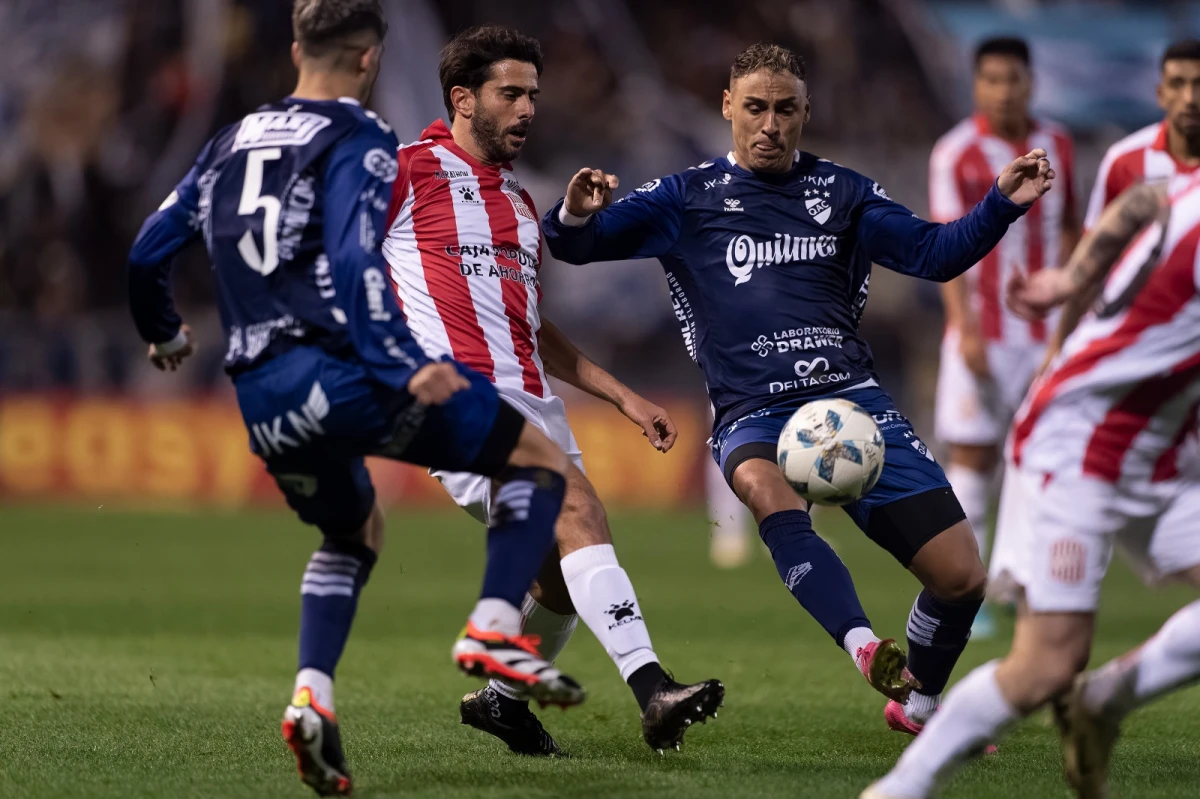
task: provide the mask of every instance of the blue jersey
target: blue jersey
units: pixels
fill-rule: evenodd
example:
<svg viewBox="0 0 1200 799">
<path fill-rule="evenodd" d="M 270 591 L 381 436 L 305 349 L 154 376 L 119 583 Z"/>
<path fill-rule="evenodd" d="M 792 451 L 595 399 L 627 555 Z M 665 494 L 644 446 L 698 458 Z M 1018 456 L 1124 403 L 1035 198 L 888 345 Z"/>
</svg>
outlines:
<svg viewBox="0 0 1200 799">
<path fill-rule="evenodd" d="M 201 236 L 212 261 L 220 315 L 227 340 L 225 363 L 230 374 L 238 374 L 297 346 L 318 347 L 337 357 L 361 364 L 369 378 L 393 388 L 404 388 L 414 371 L 428 361 L 406 325 L 380 253 L 392 183 L 397 173 L 397 139 L 387 124 L 352 100 L 318 101 L 289 98 L 267 105 L 220 132 L 204 147 L 191 170 L 142 228 L 129 256 L 130 306 L 140 335 L 149 343 L 172 341 L 182 325 L 169 293 L 169 271 L 174 255 Z"/>
<path fill-rule="evenodd" d="M 924 221 L 890 198 L 880 185 L 846 167 L 800 152 L 793 168 L 785 174 L 758 174 L 742 168 L 730 156 L 648 183 L 577 227 L 560 220 L 561 201 L 543 218 L 546 243 L 554 257 L 570 263 L 656 257 L 663 267 L 688 352 L 703 370 L 715 412 L 715 426 L 767 407 L 783 407 L 856 387 L 876 385 L 871 353 L 857 331 L 867 300 L 872 262 L 914 277 L 944 281 L 963 273 L 991 250 L 1025 209 L 1004 197 L 996 187 L 966 217 L 945 226 Z"/>
</svg>

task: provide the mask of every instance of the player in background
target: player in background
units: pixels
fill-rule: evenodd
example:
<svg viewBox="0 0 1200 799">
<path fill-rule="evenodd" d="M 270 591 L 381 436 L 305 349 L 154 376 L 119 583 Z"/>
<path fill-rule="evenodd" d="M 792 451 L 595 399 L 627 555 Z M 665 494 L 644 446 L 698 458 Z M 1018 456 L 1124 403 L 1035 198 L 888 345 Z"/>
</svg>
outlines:
<svg viewBox="0 0 1200 799">
<path fill-rule="evenodd" d="M 1008 444 L 1008 469 L 998 522 L 1013 557 L 1007 569 L 1022 592 L 1010 654 L 974 670 L 954 687 L 940 710 L 887 776 L 863 793 L 863 799 L 911 799 L 933 795 L 940 782 L 1013 723 L 1068 692 L 1089 658 L 1101 585 L 1115 543 L 1128 553 L 1147 580 L 1182 579 L 1200 587 L 1200 474 L 1181 470 L 1180 451 L 1200 401 L 1200 179 L 1195 178 L 1166 204 L 1164 185 L 1137 184 L 1119 197 L 1090 229 L 1064 269 L 1015 277 L 1008 292 L 1012 308 L 1028 318 L 1038 318 L 1055 305 L 1066 303 L 1060 323 L 1064 347 L 1035 383 L 1017 415 Z M 1060 717 L 1065 730 L 1068 778 L 1084 797 L 1101 797 L 1108 758 L 1122 714 L 1200 675 L 1200 603 L 1181 609 L 1137 655 L 1110 664 L 1081 682 Z"/>
<path fill-rule="evenodd" d="M 1172 44 L 1164 52 L 1161 62 L 1160 81 L 1156 88 L 1157 102 L 1165 113 L 1165 118 L 1122 139 L 1110 147 L 1102 160 L 1089 202 L 1085 218 L 1085 228 L 1091 228 L 1096 224 L 1105 207 L 1128 188 L 1137 183 L 1168 183 L 1176 177 L 1189 175 L 1200 168 L 1200 40 L 1187 40 Z"/>
<path fill-rule="evenodd" d="M 1034 148 L 1046 151 L 1063 190 L 1050 193 L 1012 226 L 998 245 L 974 268 L 942 286 L 946 317 L 936 395 L 935 434 L 948 448 L 947 477 L 974 530 L 982 559 L 987 562 L 989 518 L 1001 445 L 1012 418 L 1043 358 L 1050 320 L 1025 321 L 1005 309 L 1003 295 L 1009 274 L 1059 267 L 1078 242 L 1079 228 L 1074 187 L 1073 144 L 1067 132 L 1056 124 L 1029 116 L 1033 80 L 1028 45 L 1019 38 L 992 38 L 979 43 L 974 56 L 974 113 L 938 140 L 930 159 L 930 212 L 934 221 L 947 222 L 961 217 L 986 194 L 995 178 L 1013 158 Z M 995 627 L 986 604 L 975 619 L 973 637 L 990 637 Z"/>
<path fill-rule="evenodd" d="M 379 0 L 295 0 L 292 55 L 300 76 L 294 93 L 217 132 L 166 202 L 145 223 L 128 258 L 131 311 L 155 367 L 173 370 L 195 350 L 194 339 L 175 311 L 168 284 L 173 256 L 202 236 L 212 262 L 226 343 L 226 361 L 255 454 L 262 458 L 294 511 L 324 535 L 302 578 L 298 673 L 281 728 L 304 781 L 322 795 L 349 795 L 352 787 L 334 711 L 333 680 L 359 600 L 383 544 L 384 521 L 362 456 L 376 455 L 428 466 L 475 471 L 499 481 L 481 594 L 452 655 L 462 671 L 518 682 L 538 699 L 566 705 L 583 701 L 580 686 L 538 655 L 536 638 L 521 635 L 521 602 L 550 549 L 565 490 L 566 455 L 538 429 L 500 400 L 490 381 L 451 360 L 431 361 L 415 341 L 389 288 L 379 247 L 395 165 L 396 136 L 378 116 L 362 108 L 377 76 L 386 24 Z"/>
<path fill-rule="evenodd" d="M 539 316 L 541 236 L 533 202 L 513 171 L 534 117 L 543 56 L 538 41 L 513 30 L 487 25 L 459 33 L 442 51 L 439 73 L 450 126 L 438 119 L 423 132 L 421 140 L 402 148 L 383 250 L 413 334 L 428 353 L 452 355 L 493 382 L 502 399 L 569 453 L 566 498 L 556 531 L 558 546 L 523 605 L 523 631 L 542 640 L 542 654 L 552 662 L 570 638 L 580 615 L 610 655 L 641 707 L 644 739 L 655 750 L 678 747 L 688 726 L 715 714 L 725 690 L 717 679 L 683 686 L 669 677 L 659 663 L 629 576 L 617 561 L 604 509 L 583 470 L 583 462 L 560 399 L 551 392 L 548 374 L 614 405 L 641 429 L 653 446 L 664 452 L 673 445 L 677 432 L 665 411 L 642 398 L 582 354 L 553 324 Z M 538 755 L 560 754 L 558 746 L 529 709 L 528 693 L 499 680 L 464 698 L 459 711 L 463 722 L 501 738 L 515 752 Z M 434 473 L 458 504 L 483 521 L 494 518 L 498 496 L 488 478 L 448 468 Z"/>
<path fill-rule="evenodd" d="M 792 52 L 774 45 L 756 44 L 736 57 L 723 104 L 724 117 L 732 122 L 733 149 L 728 155 L 645 185 L 611 205 L 617 178 L 597 169 L 581 169 L 569 182 L 566 196 L 542 220 L 551 253 L 569 263 L 655 257 L 661 261 L 675 304 L 685 318 L 684 343 L 703 371 L 715 414 L 712 451 L 730 485 L 752 512 L 787 589 L 849 655 L 874 687 L 891 699 L 884 713 L 891 728 L 915 734 L 936 708 L 942 690 L 969 637 L 971 625 L 984 596 L 986 576 L 970 526 L 943 473 L 909 423 L 878 384 L 869 348 L 857 332 L 867 297 L 872 262 L 914 277 L 945 282 L 981 260 L 1028 207 L 1050 188 L 1054 174 L 1040 149 L 1012 161 L 970 214 L 949 224 L 927 223 L 890 199 L 878 182 L 798 149 L 810 108 L 803 64 Z M 875 490 L 845 509 L 858 526 L 924 584 L 908 618 L 908 658 L 894 640 L 875 637 L 844 563 L 813 530 L 806 502 L 788 485 L 776 463 L 777 440 L 788 418 L 806 402 L 834 395 L 851 400 L 873 415 L 886 438 L 886 461 Z"/>
<path fill-rule="evenodd" d="M 710 461 L 705 464 L 705 497 L 711 536 L 710 549 L 710 560 L 719 568 L 731 569 L 746 565 L 752 558 L 755 524 L 748 510 L 727 483 L 721 470 L 715 462 Z"/>
</svg>

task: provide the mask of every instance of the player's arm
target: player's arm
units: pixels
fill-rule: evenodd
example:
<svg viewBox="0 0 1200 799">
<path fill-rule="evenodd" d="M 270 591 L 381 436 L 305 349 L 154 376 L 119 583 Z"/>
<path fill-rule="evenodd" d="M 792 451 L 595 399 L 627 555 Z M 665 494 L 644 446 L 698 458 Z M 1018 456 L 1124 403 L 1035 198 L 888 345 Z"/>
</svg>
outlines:
<svg viewBox="0 0 1200 799">
<path fill-rule="evenodd" d="M 682 180 L 676 175 L 647 184 L 614 204 L 611 196 L 618 183 L 617 177 L 592 168 L 579 171 L 569 183 L 566 195 L 543 218 L 542 227 L 546 243 L 554 257 L 567 263 L 580 264 L 603 261 L 658 257 L 666 254 L 677 241 L 682 219 Z"/>
<path fill-rule="evenodd" d="M 192 168 L 161 205 L 144 223 L 128 255 L 128 289 L 130 308 L 139 335 L 149 346 L 148 357 L 157 369 L 174 371 L 185 358 L 195 351 L 195 343 L 190 330 L 183 322 L 175 308 L 170 288 L 170 276 L 175 256 L 199 237 L 200 227 L 199 201 L 200 193 L 198 182 L 211 147 L 209 142 L 201 152 Z"/>
<path fill-rule="evenodd" d="M 421 402 L 439 404 L 469 384 L 451 363 L 431 363 L 408 330 L 397 297 L 387 277 L 387 266 L 379 248 L 386 231 L 386 215 L 397 168 L 395 138 L 373 130 L 340 143 L 330 155 L 324 174 L 324 243 L 337 298 L 352 343 L 362 363 L 377 381 L 398 390 L 408 390 Z"/>
<path fill-rule="evenodd" d="M 906 208 L 890 200 L 876 185 L 874 191 L 868 191 L 859 209 L 858 238 L 873 261 L 895 271 L 916 277 L 943 282 L 953 279 L 967 270 L 993 249 L 1013 222 L 1026 212 L 1029 206 L 1050 188 L 1054 175 L 1043 150 L 1035 150 L 1009 164 L 988 193 L 967 215 L 953 222 L 938 224 L 921 220 Z"/>
<path fill-rule="evenodd" d="M 1063 269 L 1043 270 L 1027 277 L 1019 273 L 1014 275 L 1007 288 L 1009 308 L 1024 318 L 1033 319 L 1041 318 L 1055 306 L 1064 305 L 1058 328 L 1049 348 L 1052 354 L 1057 350 L 1098 296 L 1110 269 L 1137 234 L 1168 210 L 1166 186 L 1138 184 L 1125 191 L 1104 211 L 1096 225 L 1086 233 Z"/>
<path fill-rule="evenodd" d="M 666 411 L 642 397 L 587 357 L 554 325 L 543 316 L 539 337 L 539 348 L 547 374 L 613 405 L 624 415 L 640 427 L 647 438 L 656 449 L 665 452 L 672 447 L 677 436 L 675 425 Z"/>
</svg>

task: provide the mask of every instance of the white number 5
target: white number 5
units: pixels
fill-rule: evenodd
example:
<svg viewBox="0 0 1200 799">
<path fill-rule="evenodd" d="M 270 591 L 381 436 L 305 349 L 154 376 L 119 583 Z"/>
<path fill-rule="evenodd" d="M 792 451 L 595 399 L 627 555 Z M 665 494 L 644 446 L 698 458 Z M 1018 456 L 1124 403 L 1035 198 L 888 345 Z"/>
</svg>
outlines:
<svg viewBox="0 0 1200 799">
<path fill-rule="evenodd" d="M 238 209 L 238 216 L 254 215 L 260 208 L 265 212 L 262 226 L 263 240 L 263 251 L 260 255 L 251 230 L 246 230 L 238 243 L 238 251 L 251 269 L 265 276 L 273 272 L 278 267 L 278 223 L 282 204 L 278 198 L 268 195 L 261 195 L 263 179 L 264 161 L 281 159 L 281 148 L 252 149 L 248 152 L 243 190 Z"/>
</svg>

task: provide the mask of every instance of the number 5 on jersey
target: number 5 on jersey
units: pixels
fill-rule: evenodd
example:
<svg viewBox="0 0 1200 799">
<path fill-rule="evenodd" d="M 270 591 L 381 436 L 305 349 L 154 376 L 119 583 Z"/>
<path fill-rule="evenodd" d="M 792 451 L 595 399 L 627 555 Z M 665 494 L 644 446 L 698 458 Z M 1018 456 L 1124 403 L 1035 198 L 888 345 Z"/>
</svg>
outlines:
<svg viewBox="0 0 1200 799">
<path fill-rule="evenodd" d="M 238 251 L 248 266 L 253 270 L 265 276 L 271 274 L 278 265 L 278 224 L 281 207 L 281 201 L 274 196 L 261 194 L 263 179 L 264 162 L 278 160 L 282 157 L 281 148 L 251 149 L 247 155 L 244 184 L 238 209 L 238 216 L 252 216 L 260 210 L 265 211 L 262 225 L 263 253 L 259 253 L 251 228 L 247 229 L 238 242 Z"/>
</svg>

